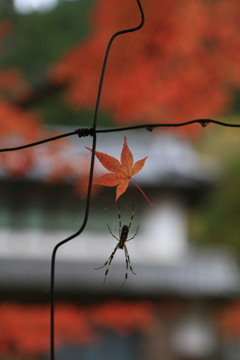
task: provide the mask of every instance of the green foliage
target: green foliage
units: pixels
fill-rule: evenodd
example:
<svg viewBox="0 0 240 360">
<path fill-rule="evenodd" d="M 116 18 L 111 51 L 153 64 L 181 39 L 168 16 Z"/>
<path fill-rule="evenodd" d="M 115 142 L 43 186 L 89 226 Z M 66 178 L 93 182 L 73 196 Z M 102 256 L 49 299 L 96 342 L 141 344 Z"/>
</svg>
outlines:
<svg viewBox="0 0 240 360">
<path fill-rule="evenodd" d="M 12 10 L 12 6 L 2 4 L 3 11 L 1 18 L 8 18 L 14 25 L 12 33 L 5 41 L 5 50 L 2 59 L 2 63 L 4 67 L 18 67 L 23 71 L 26 78 L 33 84 L 41 83 L 50 65 L 75 44 L 82 40 L 87 34 L 89 30 L 88 15 L 94 2 L 93 0 L 80 0 L 82 1 L 60 2 L 59 6 L 54 10 L 49 12 L 36 12 L 26 15 L 22 15 L 18 14 Z"/>
<path fill-rule="evenodd" d="M 64 103 L 62 95 L 60 93 L 56 93 L 50 97 L 48 97 L 38 105 L 40 106 L 35 109 L 40 112 L 46 123 L 50 125 L 63 125 L 77 127 L 87 127 L 92 125 L 93 115 L 94 117 L 94 111 L 92 110 L 87 111 L 83 110 L 79 107 L 74 110 L 71 109 Z M 99 122 L 103 125 L 107 127 L 113 126 L 113 122 L 111 118 L 107 115 L 103 113 L 99 113 Z"/>
<path fill-rule="evenodd" d="M 90 26 L 90 12 L 95 0 L 68 1 L 61 1 L 55 9 L 49 12 L 37 12 L 26 15 L 17 14 L 14 10 L 12 1 L 6 0 L 0 1 L 0 19 L 8 20 L 13 24 L 13 28 L 11 32 L 4 41 L 3 53 L 1 55 L 1 69 L 16 68 L 22 71 L 24 77 L 30 84 L 30 85 L 35 92 L 44 84 L 48 82 L 47 76 L 50 68 L 61 56 L 76 44 L 82 41 L 88 35 Z M 63 100 L 60 92 L 56 91 L 45 97 L 31 108 L 41 114 L 44 120 L 48 124 L 82 126 L 88 126 L 93 116 L 92 112 L 87 112 L 69 109 Z M 100 115 L 105 124 L 111 124 L 111 120 L 103 114 Z"/>
<path fill-rule="evenodd" d="M 217 159 L 220 166 L 220 176 L 213 192 L 209 197 L 200 211 L 194 215 L 193 224 L 193 238 L 200 244 L 211 244 L 215 246 L 222 246 L 231 250 L 240 258 L 240 230 L 239 221 L 240 193 L 239 189 L 240 173 L 240 159 L 239 154 L 240 150 L 239 131 L 229 128 L 213 128 L 205 136 L 200 145 L 200 150 Z"/>
</svg>

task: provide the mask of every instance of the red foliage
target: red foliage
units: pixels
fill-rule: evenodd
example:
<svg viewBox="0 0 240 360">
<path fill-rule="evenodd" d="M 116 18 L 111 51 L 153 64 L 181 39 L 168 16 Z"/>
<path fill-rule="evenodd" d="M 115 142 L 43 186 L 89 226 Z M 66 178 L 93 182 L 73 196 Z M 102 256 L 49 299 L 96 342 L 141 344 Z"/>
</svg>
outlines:
<svg viewBox="0 0 240 360">
<path fill-rule="evenodd" d="M 144 122 L 179 122 L 197 118 L 213 117 L 227 110 L 231 103 L 233 91 L 240 88 L 240 4 L 238 0 L 207 1 L 198 0 L 194 1 L 184 0 L 180 2 L 176 0 L 142 0 L 146 18 L 145 26 L 138 32 L 119 37 L 113 46 L 108 65 L 101 102 L 102 110 L 107 111 L 112 114 L 118 124 L 126 124 Z M 92 107 L 95 102 L 101 66 L 107 42 L 112 34 L 116 31 L 133 26 L 139 23 L 139 13 L 135 1 L 109 0 L 101 0 L 96 3 L 92 18 L 92 33 L 86 40 L 64 56 L 51 72 L 51 76 L 54 81 L 67 84 L 67 101 L 72 106 Z M 182 131 L 195 131 L 197 127 L 187 127 Z"/>
<path fill-rule="evenodd" d="M 29 112 L 21 110 L 21 109 L 11 103 L 11 99 L 12 100 L 21 94 L 26 93 L 30 91 L 28 84 L 24 80 L 19 70 L 15 69 L 8 69 L 0 72 L 0 111 L 1 125 L 0 130 L 1 148 L 5 145 L 2 141 L 3 138 L 10 137 L 12 138 L 17 136 L 26 140 L 31 140 L 35 138 L 38 133 L 40 128 L 40 122 L 38 117 Z M 0 25 L 0 39 L 5 33 L 2 29 L 9 28 L 8 23 L 2 22 Z M 9 142 L 9 139 L 5 140 Z"/>
<path fill-rule="evenodd" d="M 0 306 L 1 321 L 0 336 L 0 348 L 1 354 L 9 354 L 13 353 L 26 354 L 34 354 L 48 352 L 49 344 L 49 307 L 44 305 L 33 305 L 5 304 Z M 59 346 L 63 344 L 83 342 L 87 342 L 90 341 L 90 333 L 86 315 L 83 310 L 82 310 L 70 305 L 69 306 L 61 305 L 56 307 L 56 324 L 57 328 L 56 335 L 56 345 Z"/>
<path fill-rule="evenodd" d="M 9 138 L 15 139 L 17 136 L 18 140 L 19 145 L 19 139 L 25 139 L 25 141 L 32 141 L 36 139 L 37 135 L 41 134 L 40 127 L 38 123 L 38 119 L 37 117 L 14 106 L 7 102 L 0 99 L 0 113 L 1 123 L 0 132 L 1 146 L 4 146 L 6 141 L 9 145 L 9 146 L 13 145 L 11 140 Z M 4 143 L 2 138 L 6 139 Z"/>
<path fill-rule="evenodd" d="M 24 80 L 20 72 L 16 69 L 11 69 L 0 72 L 0 117 L 1 121 L 0 134 L 0 148 L 15 146 L 17 142 L 29 142 L 34 140 L 41 131 L 39 118 L 35 115 L 29 112 L 22 110 L 16 106 L 12 105 L 11 101 L 18 96 L 29 91 L 29 88 L 27 84 Z M 24 174 L 32 167 L 33 161 L 32 151 L 28 150 L 29 151 L 14 153 L 2 153 L 0 157 L 1 161 L 1 166 L 9 173 L 14 176 L 20 176 Z M 0 23 L 0 39 L 7 35 L 12 26 L 9 22 L 4 21 Z"/>
<path fill-rule="evenodd" d="M 54 135 L 49 133 L 43 127 L 39 116 L 34 113 L 24 110 L 14 104 L 14 100 L 19 99 L 29 94 L 31 90 L 18 69 L 9 69 L 4 71 L 0 71 L 0 117 L 1 121 L 0 134 L 0 148 L 7 148 L 22 145 L 52 136 Z M 36 148 L 32 148 L 11 152 L 4 152 L 0 154 L 0 158 L 1 170 L 5 171 L 7 175 L 21 177 L 26 175 L 39 166 L 47 174 L 44 178 L 53 181 L 58 181 L 62 180 L 71 174 L 77 177 L 80 172 L 75 170 L 80 167 L 80 163 L 69 165 L 69 158 L 62 156 L 70 143 L 65 139 L 58 142 L 50 143 L 46 146 L 42 146 L 41 150 Z M 0 23 L 0 39 L 7 35 L 12 25 L 6 21 Z"/>
<path fill-rule="evenodd" d="M 225 307 L 225 309 L 219 313 L 218 320 L 219 329 L 221 334 L 228 337 L 232 338 L 236 338 L 238 339 L 240 335 L 240 302 L 236 300 L 236 302 L 231 303 Z"/>
<path fill-rule="evenodd" d="M 149 302 L 132 302 L 130 303 L 120 301 L 116 302 L 109 302 L 99 305 L 88 307 L 75 306 L 71 304 L 62 304 L 56 306 L 56 332 L 55 336 L 56 346 L 71 344 L 86 344 L 95 341 L 97 329 L 102 328 L 108 328 L 121 333 L 128 333 L 132 331 L 151 331 L 155 325 L 154 306 Z M 1 355 L 17 354 L 22 355 L 31 355 L 44 353 L 48 352 L 49 346 L 49 323 L 50 319 L 49 312 L 49 306 L 44 305 L 0 304 L 0 311 L 1 324 L 0 331 L 0 349 Z"/>
<path fill-rule="evenodd" d="M 12 27 L 11 21 L 10 23 L 8 20 L 3 20 L 5 21 L 1 21 L 0 24 L 0 39 L 7 35 L 10 31 Z"/>
<path fill-rule="evenodd" d="M 96 307 L 92 309 L 91 313 L 90 313 L 93 323 L 101 327 L 113 329 L 121 334 L 125 334 L 134 331 L 148 332 L 154 329 L 156 324 L 156 320 L 154 316 L 155 311 L 154 307 L 152 303 L 145 301 L 125 302 L 119 301 L 114 302 L 105 303 Z"/>
<path fill-rule="evenodd" d="M 40 126 L 39 118 L 35 115 L 29 112 L 24 111 L 13 105 L 12 105 L 10 101 L 5 100 L 5 91 L 11 93 L 11 95 L 16 94 L 27 87 L 21 78 L 20 73 L 15 70 L 13 71 L 7 71 L 0 74 L 0 117 L 1 121 L 0 134 L 0 148 L 15 146 L 36 140 L 39 135 L 43 133 Z M 33 164 L 33 150 L 23 150 L 25 151 L 0 153 L 1 166 L 12 176 L 21 176 L 30 170 Z"/>
<path fill-rule="evenodd" d="M 6 70 L 3 72 L 1 72 L 0 83 L 0 91 L 2 94 L 12 98 L 15 97 L 19 97 L 23 94 L 28 94 L 26 93 L 30 91 L 28 84 L 26 83 L 22 77 L 21 73 L 16 69 L 9 69 L 11 70 Z"/>
</svg>

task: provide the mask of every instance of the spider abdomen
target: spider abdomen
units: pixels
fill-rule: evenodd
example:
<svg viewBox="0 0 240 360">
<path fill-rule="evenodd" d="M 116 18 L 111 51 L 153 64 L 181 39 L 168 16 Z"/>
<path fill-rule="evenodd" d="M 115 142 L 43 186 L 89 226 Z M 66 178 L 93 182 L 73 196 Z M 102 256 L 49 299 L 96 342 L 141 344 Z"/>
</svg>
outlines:
<svg viewBox="0 0 240 360">
<path fill-rule="evenodd" d="M 129 230 L 129 226 L 128 225 L 124 225 L 121 230 L 121 232 L 119 242 L 119 248 L 122 249 L 124 248 L 124 245 L 127 240 Z"/>
</svg>

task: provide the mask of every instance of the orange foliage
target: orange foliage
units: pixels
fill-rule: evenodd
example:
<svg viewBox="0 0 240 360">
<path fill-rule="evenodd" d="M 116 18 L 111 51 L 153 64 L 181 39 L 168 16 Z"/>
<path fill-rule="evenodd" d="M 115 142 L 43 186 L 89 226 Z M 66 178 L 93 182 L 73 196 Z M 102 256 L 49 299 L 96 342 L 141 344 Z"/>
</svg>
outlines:
<svg viewBox="0 0 240 360">
<path fill-rule="evenodd" d="M 16 137 L 21 138 L 26 140 L 24 141 L 31 141 L 35 140 L 40 131 L 40 127 L 38 123 L 38 117 L 34 115 L 24 111 L 14 106 L 7 102 L 0 99 L 0 112 L 1 124 L 0 131 L 1 147 L 8 146 L 3 142 L 13 145 L 11 141 L 6 137 L 12 138 Z M 5 137 L 5 140 L 1 139 Z M 19 145 L 19 139 L 18 142 Z"/>
<path fill-rule="evenodd" d="M 92 309 L 91 314 L 91 321 L 98 326 L 113 329 L 121 334 L 125 334 L 133 331 L 150 332 L 155 328 L 156 322 L 154 315 L 155 311 L 152 303 L 145 301 L 137 301 L 128 303 L 120 301 L 105 303 Z"/>
<path fill-rule="evenodd" d="M 22 94 L 27 94 L 30 90 L 28 85 L 24 80 L 22 77 L 21 73 L 16 69 L 10 69 L 0 73 L 0 91 L 2 95 L 6 95 L 9 97 L 21 97 Z"/>
<path fill-rule="evenodd" d="M 23 94 L 29 93 L 29 87 L 23 78 L 20 72 L 16 69 L 11 69 L 0 72 L 0 117 L 1 121 L 0 132 L 0 146 L 1 148 L 14 146 L 28 142 L 34 141 L 42 132 L 41 130 L 39 117 L 29 112 L 23 110 L 12 104 L 11 101 Z M 33 154 L 31 150 L 15 153 L 1 153 L 0 157 L 1 163 L 1 167 L 13 176 L 21 176 L 30 170 L 33 164 Z M 9 22 L 5 21 L 0 23 L 0 39 L 5 36 L 10 30 L 12 26 Z"/>
<path fill-rule="evenodd" d="M 52 136 L 54 135 L 48 133 L 43 127 L 39 116 L 32 112 L 26 111 L 14 104 L 15 100 L 25 96 L 30 93 L 31 89 L 24 79 L 21 73 L 18 69 L 9 69 L 4 71 L 0 71 L 0 119 L 1 123 L 0 130 L 0 148 L 7 148 L 22 145 Z M 79 158 L 77 164 L 72 162 L 69 165 L 69 158 L 64 155 L 70 144 L 65 138 L 64 140 L 43 145 L 39 148 L 32 148 L 11 152 L 4 152 L 0 154 L 0 158 L 1 170 L 5 171 L 6 175 L 21 177 L 25 176 L 33 170 L 37 168 L 43 169 L 45 179 L 49 181 L 58 181 L 63 180 L 71 175 L 77 177 L 86 174 L 84 168 L 84 174 L 80 174 L 75 169 L 79 168 Z M 12 26 L 8 21 L 0 22 L 0 39 L 7 35 Z"/>
<path fill-rule="evenodd" d="M 10 304 L 4 304 L 0 306 L 1 321 L 0 336 L 0 350 L 2 354 L 17 353 L 33 354 L 46 352 L 49 347 L 49 307 L 44 305 L 45 306 Z M 86 316 L 83 310 L 82 310 L 70 305 L 69 306 L 61 305 L 56 307 L 56 324 L 57 328 L 56 335 L 56 345 L 59 346 L 63 344 L 83 342 L 87 342 L 90 341 L 90 334 Z"/>
<path fill-rule="evenodd" d="M 134 331 L 147 332 L 154 328 L 155 320 L 155 310 L 153 305 L 148 302 L 138 301 L 130 303 L 119 301 L 117 302 L 109 302 L 88 307 L 82 307 L 69 304 L 61 304 L 56 306 L 56 328 L 55 341 L 57 347 L 69 344 L 87 344 L 96 340 L 97 329 L 102 328 L 108 328 L 121 333 L 128 333 Z M 1 355 L 17 354 L 22 355 L 31 355 L 44 353 L 48 352 L 49 346 L 49 306 L 43 305 L 6 304 L 0 304 L 0 316 L 1 320 L 0 335 L 0 349 Z"/>
<path fill-rule="evenodd" d="M 39 118 L 31 113 L 22 110 L 16 106 L 11 103 L 11 100 L 22 94 L 25 94 L 30 91 L 28 84 L 24 80 L 19 70 L 15 69 L 8 69 L 0 72 L 0 117 L 1 121 L 0 134 L 0 138 L 8 136 L 19 136 L 25 138 L 26 140 L 33 139 L 37 134 L 39 130 L 40 126 L 39 122 Z M 11 27 L 11 24 L 5 21 L 0 23 L 0 40 L 8 32 Z M 4 147 L 4 144 L 1 144 L 1 147 Z"/>
<path fill-rule="evenodd" d="M 218 320 L 219 329 L 221 334 L 228 337 L 233 338 L 239 338 L 240 334 L 240 302 L 236 301 L 236 302 L 231 303 L 225 307 L 225 309 L 219 313 Z"/>
<path fill-rule="evenodd" d="M 234 92 L 240 85 L 240 2 L 236 0 L 208 1 L 142 0 L 146 18 L 145 26 L 137 32 L 118 37 L 112 48 L 103 89 L 101 103 L 102 109 L 112 114 L 117 124 L 129 124 L 142 122 L 179 122 L 197 118 L 213 117 L 225 111 L 229 108 Z M 95 102 L 101 66 L 107 43 L 111 35 L 116 31 L 133 26 L 138 24 L 140 15 L 135 1 L 109 0 L 102 0 L 97 2 L 92 15 L 92 33 L 86 40 L 64 56 L 56 65 L 50 75 L 55 82 L 67 84 L 67 101 L 73 107 L 81 105 L 86 108 L 93 106 Z M 183 131 L 196 131 L 197 127 L 185 127 Z"/>
<path fill-rule="evenodd" d="M 96 151 L 95 153 L 98 159 L 101 163 L 110 173 L 105 174 L 94 180 L 94 184 L 97 184 L 107 186 L 117 186 L 116 193 L 116 200 L 127 190 L 130 180 L 136 185 L 150 205 L 152 205 L 151 203 L 143 191 L 136 183 L 132 178 L 134 176 L 142 169 L 147 158 L 146 157 L 134 163 L 133 156 L 128 146 L 126 136 L 124 136 L 124 141 L 123 148 L 121 154 L 121 162 L 115 158 L 107 154 L 100 152 Z M 92 151 L 89 147 L 85 147 L 89 150 Z"/>
</svg>

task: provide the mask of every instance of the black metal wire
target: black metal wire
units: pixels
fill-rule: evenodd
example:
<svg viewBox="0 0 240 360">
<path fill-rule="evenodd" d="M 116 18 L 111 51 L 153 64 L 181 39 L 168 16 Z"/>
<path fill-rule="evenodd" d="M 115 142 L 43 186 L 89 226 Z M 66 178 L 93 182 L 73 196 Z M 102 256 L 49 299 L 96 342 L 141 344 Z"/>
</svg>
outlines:
<svg viewBox="0 0 240 360">
<path fill-rule="evenodd" d="M 35 146 L 48 142 L 54 141 L 66 137 L 76 135 L 80 137 L 93 136 L 94 134 L 101 133 L 117 132 L 122 131 L 142 129 L 144 128 L 147 130 L 151 131 L 159 127 L 178 127 L 187 126 L 193 124 L 199 124 L 204 127 L 211 123 L 217 125 L 227 127 L 234 127 L 239 128 L 240 124 L 236 123 L 223 122 L 221 121 L 205 118 L 207 119 L 195 119 L 184 122 L 178 123 L 156 123 L 142 124 L 130 126 L 122 127 L 118 127 L 102 129 L 97 129 L 92 127 L 90 128 L 80 128 L 75 130 L 71 132 L 60 134 L 56 136 L 41 140 L 31 143 L 15 147 L 3 148 L 0 149 L 0 152 L 4 152 L 15 151 Z"/>
<path fill-rule="evenodd" d="M 49 142 L 65 137 L 69 136 L 76 135 L 76 131 L 71 131 L 73 132 L 70 132 L 62 134 L 49 138 L 41 140 L 31 143 L 22 145 L 15 147 L 4 148 L 0 149 L 0 152 L 6 152 L 15 151 L 19 150 L 24 149 L 35 146 L 45 143 Z"/>
<path fill-rule="evenodd" d="M 212 119 L 207 119 L 202 118 L 200 119 L 195 119 L 184 122 L 178 123 L 156 123 L 142 124 L 130 126 L 123 127 L 119 127 L 107 129 L 104 129 L 96 130 L 96 132 L 101 133 L 114 132 L 118 131 L 135 130 L 144 128 L 147 130 L 151 131 L 159 127 L 178 127 L 187 126 L 193 124 L 199 124 L 203 127 L 205 127 L 209 124 L 211 123 L 217 125 L 228 127 L 240 127 L 240 124 L 224 122 Z"/>
<path fill-rule="evenodd" d="M 51 360 L 55 360 L 55 342 L 54 336 L 55 328 L 54 324 L 55 310 L 55 266 L 57 250 L 63 245 L 73 239 L 80 235 L 83 231 L 87 223 L 89 214 L 90 206 L 91 194 L 93 178 L 94 164 L 96 147 L 97 135 L 96 129 L 98 117 L 99 107 L 101 96 L 105 73 L 111 47 L 113 42 L 116 37 L 127 33 L 139 30 L 143 26 L 144 22 L 144 14 L 142 6 L 140 0 L 136 0 L 138 5 L 139 10 L 141 15 L 141 19 L 140 24 L 135 27 L 119 31 L 113 34 L 108 43 L 105 54 L 100 78 L 97 96 L 93 121 L 93 125 L 91 129 L 91 133 L 93 137 L 92 144 L 92 152 L 89 172 L 89 176 L 88 187 L 84 218 L 81 226 L 78 231 L 73 234 L 67 238 L 59 242 L 54 248 L 52 253 L 51 268 L 50 298 L 51 303 L 50 322 L 50 352 Z"/>
</svg>

